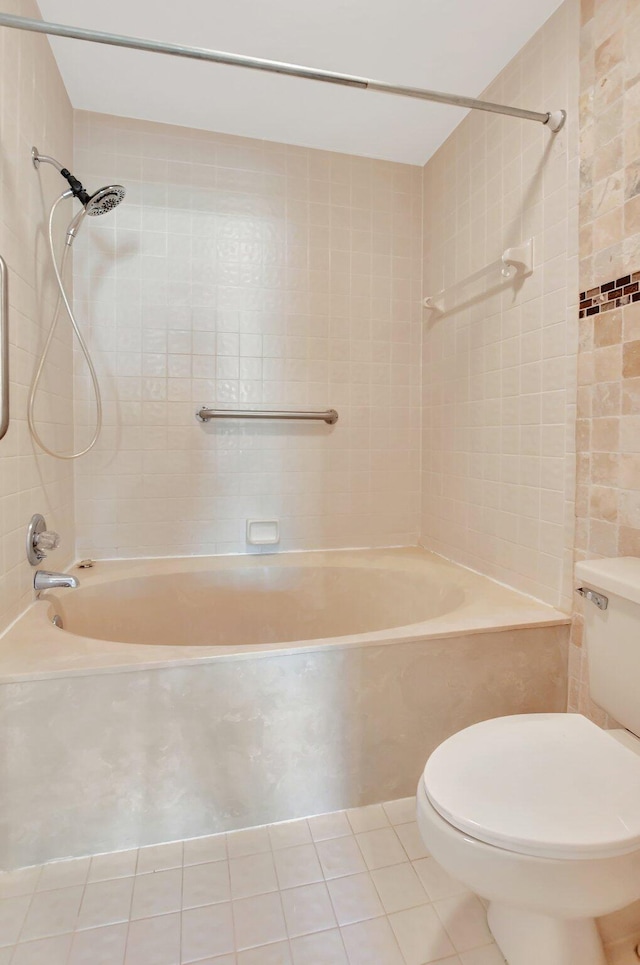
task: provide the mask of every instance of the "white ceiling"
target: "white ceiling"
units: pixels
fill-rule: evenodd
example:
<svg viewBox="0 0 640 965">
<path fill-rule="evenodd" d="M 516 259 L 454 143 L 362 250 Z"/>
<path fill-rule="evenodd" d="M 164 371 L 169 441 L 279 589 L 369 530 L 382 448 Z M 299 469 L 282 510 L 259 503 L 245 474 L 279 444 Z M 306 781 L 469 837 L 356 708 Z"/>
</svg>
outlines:
<svg viewBox="0 0 640 965">
<path fill-rule="evenodd" d="M 175 3 L 152 0 L 38 0 L 43 19 L 94 29 L 209 48 L 290 62 L 402 84 L 477 96 L 560 4 L 560 0 L 210 0 L 181 0 Z M 51 43 L 74 108 L 78 108 L 423 165 L 464 116 L 460 109 L 282 76 L 51 37 Z M 530 110 L 554 110 L 564 106 L 558 104 L 530 104 Z"/>
</svg>

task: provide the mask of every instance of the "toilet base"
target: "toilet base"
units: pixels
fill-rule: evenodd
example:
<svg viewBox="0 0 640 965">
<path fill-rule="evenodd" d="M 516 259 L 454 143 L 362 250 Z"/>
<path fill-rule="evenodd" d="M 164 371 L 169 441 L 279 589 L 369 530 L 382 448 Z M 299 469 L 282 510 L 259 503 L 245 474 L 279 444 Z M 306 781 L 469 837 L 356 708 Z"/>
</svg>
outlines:
<svg viewBox="0 0 640 965">
<path fill-rule="evenodd" d="M 488 924 L 497 944 L 509 965 L 589 965 L 607 965 L 602 944 L 594 919 L 558 919 L 530 912 L 499 902 L 490 902 L 488 910 Z"/>
</svg>

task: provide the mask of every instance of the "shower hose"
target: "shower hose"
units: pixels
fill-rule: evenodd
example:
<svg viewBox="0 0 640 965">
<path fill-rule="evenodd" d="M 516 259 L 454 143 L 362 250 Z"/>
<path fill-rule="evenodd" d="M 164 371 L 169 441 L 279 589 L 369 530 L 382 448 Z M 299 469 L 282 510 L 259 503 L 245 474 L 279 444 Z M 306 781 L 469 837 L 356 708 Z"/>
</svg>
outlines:
<svg viewBox="0 0 640 965">
<path fill-rule="evenodd" d="M 29 429 L 34 440 L 43 451 L 54 458 L 69 460 L 76 459 L 90 451 L 94 446 L 100 434 L 103 419 L 101 393 L 96 372 L 88 347 L 76 320 L 64 286 L 63 276 L 72 237 L 68 234 L 59 267 L 56 259 L 53 235 L 53 223 L 56 210 L 60 202 L 70 196 L 66 191 L 53 204 L 50 211 L 48 223 L 48 243 L 58 289 L 56 304 L 52 320 L 43 349 L 36 367 L 28 398 L 27 415 Z M 58 323 L 62 303 L 63 303 L 88 367 L 95 395 L 96 411 L 96 427 L 90 442 L 82 450 L 68 454 L 63 454 L 50 449 L 42 440 L 36 428 L 34 412 L 35 401 L 43 371 Z"/>
</svg>

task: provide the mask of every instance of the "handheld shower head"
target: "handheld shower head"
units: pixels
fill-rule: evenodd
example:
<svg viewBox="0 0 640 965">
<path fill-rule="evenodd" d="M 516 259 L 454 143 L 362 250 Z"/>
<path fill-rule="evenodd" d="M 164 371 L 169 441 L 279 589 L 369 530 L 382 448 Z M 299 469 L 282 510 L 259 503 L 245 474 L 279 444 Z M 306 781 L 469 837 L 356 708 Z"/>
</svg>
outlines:
<svg viewBox="0 0 640 965">
<path fill-rule="evenodd" d="M 54 158 L 40 154 L 37 148 L 33 146 L 31 154 L 34 166 L 38 169 L 40 162 L 48 163 L 55 167 L 68 183 L 72 194 L 82 203 L 86 214 L 93 217 L 104 214 L 116 207 L 124 199 L 126 192 L 122 185 L 110 185 L 99 189 L 91 195 L 85 190 L 81 182 L 74 177 L 69 170 L 65 168 Z"/>
</svg>

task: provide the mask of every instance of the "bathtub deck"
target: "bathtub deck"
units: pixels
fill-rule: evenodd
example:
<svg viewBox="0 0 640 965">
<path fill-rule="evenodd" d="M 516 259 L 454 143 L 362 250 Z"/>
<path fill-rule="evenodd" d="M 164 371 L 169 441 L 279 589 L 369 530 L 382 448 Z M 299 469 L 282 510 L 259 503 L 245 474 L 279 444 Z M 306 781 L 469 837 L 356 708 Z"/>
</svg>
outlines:
<svg viewBox="0 0 640 965">
<path fill-rule="evenodd" d="M 211 837 L 53 863 L 0 876 L 0 965 L 181 965 L 427 965 L 505 965 L 490 936 L 481 902 L 445 873 L 425 851 L 414 824 L 415 798 Z M 635 960 L 631 940 L 610 951 L 609 965 L 625 965 Z"/>
</svg>

